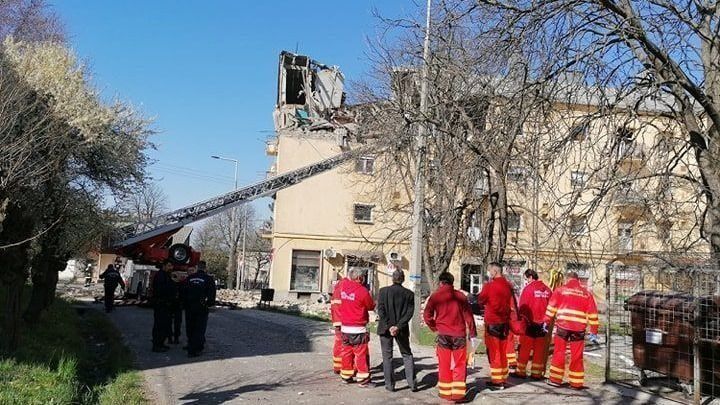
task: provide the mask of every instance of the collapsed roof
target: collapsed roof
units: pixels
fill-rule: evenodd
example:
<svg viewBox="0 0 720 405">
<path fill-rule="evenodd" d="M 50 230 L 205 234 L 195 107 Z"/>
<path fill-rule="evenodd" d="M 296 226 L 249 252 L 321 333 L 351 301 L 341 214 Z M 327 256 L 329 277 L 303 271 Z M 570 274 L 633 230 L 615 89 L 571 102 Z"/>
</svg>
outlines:
<svg viewBox="0 0 720 405">
<path fill-rule="evenodd" d="M 334 131 L 341 128 L 352 133 L 356 129 L 355 118 L 345 107 L 344 76 L 337 66 L 328 66 L 313 60 L 306 56 L 283 51 L 279 58 L 277 104 L 273 115 L 276 132 L 284 129 L 299 128 L 311 131 L 323 130 L 328 131 Z"/>
</svg>

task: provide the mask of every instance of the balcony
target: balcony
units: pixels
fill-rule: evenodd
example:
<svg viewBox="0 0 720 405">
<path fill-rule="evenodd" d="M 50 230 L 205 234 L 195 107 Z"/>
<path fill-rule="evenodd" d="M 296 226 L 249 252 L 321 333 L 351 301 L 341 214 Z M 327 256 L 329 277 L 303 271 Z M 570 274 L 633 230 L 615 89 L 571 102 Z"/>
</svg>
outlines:
<svg viewBox="0 0 720 405">
<path fill-rule="evenodd" d="M 266 172 L 266 177 L 269 178 L 273 177 L 277 175 L 277 169 L 275 164 L 274 164 L 270 166 Z"/>
<path fill-rule="evenodd" d="M 621 185 L 614 193 L 612 202 L 614 207 L 619 210 L 622 216 L 627 219 L 636 219 L 644 214 L 648 206 L 647 201 L 646 194 L 628 185 Z"/>
<path fill-rule="evenodd" d="M 266 148 L 265 146 L 266 155 L 271 156 L 277 156 L 278 150 L 278 146 L 277 139 L 271 139 L 266 141 Z"/>
<path fill-rule="evenodd" d="M 628 170 L 637 170 L 642 168 L 644 163 L 647 160 L 648 152 L 644 144 L 638 144 L 636 141 L 624 140 L 618 143 L 617 148 L 617 158 L 620 166 Z"/>
</svg>

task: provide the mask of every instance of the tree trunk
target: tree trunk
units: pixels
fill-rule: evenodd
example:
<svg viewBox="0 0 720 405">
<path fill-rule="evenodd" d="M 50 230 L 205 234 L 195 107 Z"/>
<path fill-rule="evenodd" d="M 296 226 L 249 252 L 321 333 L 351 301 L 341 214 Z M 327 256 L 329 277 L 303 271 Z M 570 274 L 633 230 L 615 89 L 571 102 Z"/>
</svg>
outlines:
<svg viewBox="0 0 720 405">
<path fill-rule="evenodd" d="M 236 279 L 237 263 L 237 248 L 236 246 L 232 248 L 228 257 L 228 262 L 226 266 L 227 276 L 227 286 L 230 290 L 234 284 Z"/>
<path fill-rule="evenodd" d="M 15 350 L 19 342 L 19 335 L 22 291 L 27 275 L 29 264 L 29 243 L 24 243 L 19 245 L 0 250 L 0 262 L 2 266 L 0 270 L 0 283 L 4 290 L 5 296 L 2 309 L 3 313 L 2 326 L 0 337 L 0 353 L 9 353 Z M 34 223 L 27 208 L 10 203 L 6 205 L 5 217 L 2 230 L 0 230 L 0 246 L 24 240 L 31 236 Z"/>
<path fill-rule="evenodd" d="M 55 259 L 50 259 L 43 255 L 44 260 L 38 260 L 33 267 L 32 272 L 32 289 L 30 299 L 27 307 L 23 315 L 23 320 L 29 324 L 35 324 L 40 318 L 42 311 L 48 308 L 54 300 L 58 277 L 58 270 L 59 260 Z"/>
<path fill-rule="evenodd" d="M 707 204 L 704 221 L 702 225 L 703 235 L 709 242 L 711 246 L 711 251 L 713 255 L 714 263 L 720 266 L 720 168 L 717 163 L 717 157 L 720 156 L 720 135 L 713 125 L 708 132 L 709 145 L 704 145 L 696 143 L 696 157 L 704 185 L 706 201 Z"/>
<path fill-rule="evenodd" d="M 5 283 L 4 287 L 5 299 L 3 303 L 2 334 L 0 332 L 0 353 L 13 353 L 18 346 L 20 334 L 20 321 L 22 292 L 24 281 L 21 277 Z"/>
</svg>

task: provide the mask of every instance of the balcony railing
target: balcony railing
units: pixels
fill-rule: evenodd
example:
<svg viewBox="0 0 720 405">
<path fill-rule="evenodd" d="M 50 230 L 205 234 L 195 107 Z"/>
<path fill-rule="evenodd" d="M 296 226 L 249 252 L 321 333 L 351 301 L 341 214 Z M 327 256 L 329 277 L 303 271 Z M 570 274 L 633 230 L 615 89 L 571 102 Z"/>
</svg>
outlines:
<svg viewBox="0 0 720 405">
<path fill-rule="evenodd" d="M 648 154 L 644 145 L 633 142 L 619 142 L 617 151 L 619 160 L 644 160 Z"/>
<path fill-rule="evenodd" d="M 278 146 L 277 139 L 271 139 L 266 141 L 266 145 L 265 152 L 266 150 L 266 155 L 271 156 L 276 156 L 278 152 Z"/>
</svg>

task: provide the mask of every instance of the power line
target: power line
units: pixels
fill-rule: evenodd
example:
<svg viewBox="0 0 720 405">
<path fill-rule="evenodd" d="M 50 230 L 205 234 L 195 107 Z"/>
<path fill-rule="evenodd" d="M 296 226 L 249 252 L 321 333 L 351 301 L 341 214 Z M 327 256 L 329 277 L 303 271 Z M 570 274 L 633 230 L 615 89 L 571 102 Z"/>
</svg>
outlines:
<svg viewBox="0 0 720 405">
<path fill-rule="evenodd" d="M 213 172 L 209 172 L 187 167 L 178 166 L 165 163 L 158 163 L 153 166 L 169 169 L 186 172 L 194 174 L 212 177 L 220 179 L 226 179 L 232 181 L 233 177 L 215 173 Z"/>
</svg>

